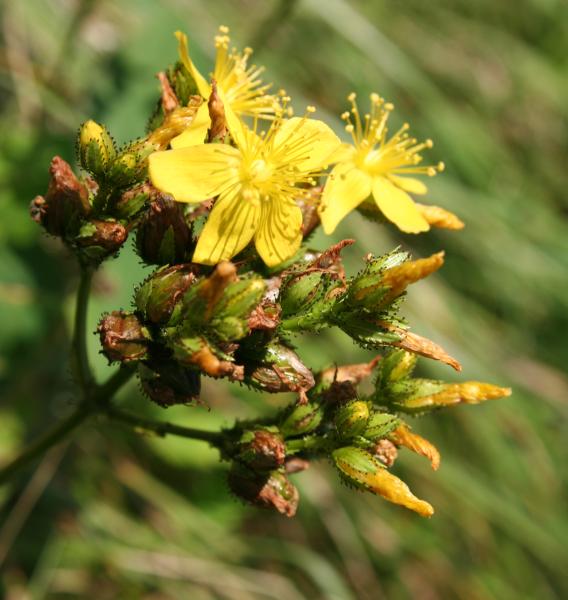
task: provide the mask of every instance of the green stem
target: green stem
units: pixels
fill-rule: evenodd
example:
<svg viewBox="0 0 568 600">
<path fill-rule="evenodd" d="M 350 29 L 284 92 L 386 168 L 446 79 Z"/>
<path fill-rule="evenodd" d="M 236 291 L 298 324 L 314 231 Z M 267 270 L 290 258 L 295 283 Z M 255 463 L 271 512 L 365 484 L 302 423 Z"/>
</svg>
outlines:
<svg viewBox="0 0 568 600">
<path fill-rule="evenodd" d="M 215 447 L 220 448 L 224 442 L 225 436 L 221 433 L 180 426 L 166 422 L 162 422 L 145 419 L 114 408 L 109 408 L 106 414 L 111 420 L 128 425 L 134 428 L 153 432 L 160 436 L 165 436 L 170 434 L 192 439 L 204 441 L 209 443 Z"/>
<path fill-rule="evenodd" d="M 62 440 L 82 423 L 84 422 L 91 412 L 89 406 L 83 403 L 68 417 L 60 422 L 52 429 L 26 447 L 22 453 L 2 468 L 0 470 L 0 486 L 4 483 L 19 469 L 29 463 Z"/>
<path fill-rule="evenodd" d="M 73 338 L 72 341 L 72 366 L 75 378 L 84 394 L 88 391 L 93 381 L 87 353 L 87 341 L 86 337 L 88 305 L 93 274 L 93 270 L 84 266 L 81 270 L 79 286 L 77 294 Z"/>
<path fill-rule="evenodd" d="M 302 438 L 286 440 L 286 448 L 288 453 L 292 454 L 302 452 L 323 452 L 329 449 L 330 441 L 326 436 L 317 436 L 313 435 Z"/>
<path fill-rule="evenodd" d="M 49 431 L 26 447 L 16 458 L 0 469 L 0 485 L 6 482 L 14 472 L 31 462 L 50 448 L 63 440 L 86 420 L 91 414 L 105 410 L 112 397 L 134 374 L 132 370 L 122 367 L 115 372 L 103 385 L 94 388 L 88 400 L 84 400 L 71 415 L 57 424 Z"/>
</svg>

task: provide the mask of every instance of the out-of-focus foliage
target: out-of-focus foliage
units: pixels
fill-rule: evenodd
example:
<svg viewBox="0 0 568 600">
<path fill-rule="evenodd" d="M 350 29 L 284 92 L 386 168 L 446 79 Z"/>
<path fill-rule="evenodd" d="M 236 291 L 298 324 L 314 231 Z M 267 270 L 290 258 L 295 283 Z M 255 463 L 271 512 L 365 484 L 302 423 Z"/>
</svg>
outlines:
<svg viewBox="0 0 568 600">
<path fill-rule="evenodd" d="M 50 453 L 34 468 L 1 490 L 0 545 L 4 597 L 200 598 L 564 598 L 568 592 L 566 565 L 568 531 L 565 427 L 568 415 L 566 365 L 568 233 L 566 214 L 568 135 L 568 5 L 562 0 L 432 0 L 270 0 L 208 1 L 144 0 L 31 0 L 0 3 L 0 417 L 0 458 L 67 411 L 72 392 L 67 361 L 69 308 L 78 273 L 63 247 L 39 232 L 26 213 L 30 198 L 46 189 L 48 161 L 55 153 L 72 162 L 71 143 L 78 124 L 89 117 L 107 123 L 120 142 L 144 133 L 137 127 L 151 111 L 159 90 L 153 75 L 176 59 L 175 29 L 191 30 L 192 55 L 205 73 L 211 63 L 211 40 L 220 22 L 230 26 L 236 43 L 252 45 L 268 68 L 267 79 L 287 89 L 299 110 L 309 102 L 330 115 L 340 115 L 348 92 L 377 92 L 396 103 L 399 119 L 408 118 L 418 138 L 431 137 L 437 142 L 431 156 L 446 162 L 446 172 L 431 182 L 431 201 L 457 213 L 467 223 L 464 232 L 433 232 L 403 241 L 418 257 L 446 249 L 446 265 L 438 275 L 424 282 L 406 309 L 417 331 L 440 342 L 462 362 L 466 379 L 485 379 L 514 388 L 510 399 L 419 420 L 414 429 L 435 440 L 443 455 L 438 473 L 425 472 L 419 458 L 404 453 L 396 467 L 417 494 L 436 505 L 436 516 L 426 521 L 376 498 L 342 489 L 324 463 L 297 477 L 303 499 L 295 521 L 245 508 L 228 497 L 215 453 L 199 442 L 118 435 L 107 428 L 84 428 L 71 444 Z M 168 408 L 167 419 L 213 428 L 285 401 L 208 381 L 202 395 L 211 408 Z M 147 275 L 131 251 L 99 273 L 89 317 L 94 328 L 101 311 L 129 306 L 130 289 Z M 336 235 L 359 240 L 346 254 L 352 261 L 371 250 L 377 254 L 391 249 L 401 237 L 393 230 L 372 224 L 353 214 L 341 224 Z M 302 342 L 300 352 L 314 368 L 326 366 L 340 354 L 346 362 L 369 358 L 344 336 L 325 333 Z M 124 392 L 123 401 L 164 418 L 133 386 Z M 446 367 L 432 364 L 425 376 L 452 377 Z M 322 248 L 330 242 L 321 236 L 313 241 Z M 108 368 L 98 356 L 98 374 Z M 99 351 L 93 335 L 91 353 Z"/>
</svg>

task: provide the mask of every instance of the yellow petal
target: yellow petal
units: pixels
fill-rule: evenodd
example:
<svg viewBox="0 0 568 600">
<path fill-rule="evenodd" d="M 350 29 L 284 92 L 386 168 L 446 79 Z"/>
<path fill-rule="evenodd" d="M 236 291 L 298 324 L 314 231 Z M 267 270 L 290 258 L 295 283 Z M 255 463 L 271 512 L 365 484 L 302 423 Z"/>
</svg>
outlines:
<svg viewBox="0 0 568 600">
<path fill-rule="evenodd" d="M 338 164 L 332 171 L 324 188 L 320 209 L 320 217 L 325 234 L 332 234 L 339 222 L 351 211 L 370 195 L 372 178 L 350 162 Z"/>
<path fill-rule="evenodd" d="M 260 206 L 258 202 L 248 201 L 242 198 L 239 189 L 237 192 L 224 195 L 217 200 L 200 235 L 193 259 L 196 263 L 213 265 L 225 260 L 229 260 L 244 248 L 251 240 L 258 226 L 260 215 Z"/>
<path fill-rule="evenodd" d="M 333 164 L 341 162 L 353 161 L 357 151 L 353 145 L 345 143 L 341 143 L 336 149 L 329 157 L 329 164 Z"/>
<path fill-rule="evenodd" d="M 426 194 L 428 190 L 426 185 L 420 180 L 413 178 L 407 177 L 403 177 L 395 175 L 390 174 L 386 177 L 395 185 L 406 192 L 415 194 L 420 195 Z"/>
<path fill-rule="evenodd" d="M 255 245 L 259 254 L 267 266 L 273 267 L 290 258 L 295 254 L 300 246 L 302 238 L 302 214 L 297 205 L 292 202 L 277 198 L 263 203 L 261 221 L 255 237 Z"/>
<path fill-rule="evenodd" d="M 203 144 L 199 145 L 154 153 L 149 156 L 149 176 L 152 183 L 156 188 L 173 196 L 177 201 L 188 202 L 199 202 L 220 194 L 237 181 L 240 162 L 240 154 L 237 149 L 223 144 Z"/>
<path fill-rule="evenodd" d="M 200 107 L 192 123 L 179 135 L 172 139 L 170 143 L 171 147 L 175 149 L 204 144 L 207 133 L 207 131 L 210 126 L 210 120 L 207 102 L 204 102 Z"/>
<path fill-rule="evenodd" d="M 225 118 L 230 134 L 238 147 L 243 148 L 246 142 L 246 126 L 236 114 L 232 108 L 230 103 L 227 99 L 226 95 L 222 87 L 218 84 L 218 93 L 224 106 Z"/>
<path fill-rule="evenodd" d="M 408 233 L 417 233 L 429 230 L 429 226 L 416 205 L 407 193 L 398 188 L 385 178 L 380 176 L 373 179 L 373 196 L 378 206 L 387 219 L 394 223 L 402 231 Z"/>
<path fill-rule="evenodd" d="M 294 160 L 300 170 L 305 171 L 317 170 L 328 165 L 333 154 L 341 145 L 340 140 L 327 124 L 315 119 L 294 117 L 285 121 L 275 134 L 272 159 L 276 163 L 283 161 Z"/>
<path fill-rule="evenodd" d="M 178 48 L 180 59 L 193 78 L 201 95 L 207 99 L 210 93 L 210 84 L 199 72 L 190 58 L 188 50 L 188 40 L 186 34 L 176 30 L 175 35 L 178 41 Z"/>
</svg>

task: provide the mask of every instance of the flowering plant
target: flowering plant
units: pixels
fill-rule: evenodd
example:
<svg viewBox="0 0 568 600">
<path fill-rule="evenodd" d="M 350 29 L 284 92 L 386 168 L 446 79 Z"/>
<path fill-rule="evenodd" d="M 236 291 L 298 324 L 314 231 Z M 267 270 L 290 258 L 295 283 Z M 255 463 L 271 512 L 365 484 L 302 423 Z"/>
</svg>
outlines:
<svg viewBox="0 0 568 600">
<path fill-rule="evenodd" d="M 509 395 L 511 390 L 480 382 L 449 383 L 412 376 L 418 355 L 462 369 L 457 361 L 435 343 L 413 332 L 398 312 L 408 287 L 443 266 L 443 252 L 415 260 L 399 248 L 383 256 L 366 255 L 359 274 L 346 275 L 340 253 L 355 240 L 332 241 L 325 251 L 311 249 L 310 236 L 320 224 L 328 235 L 353 210 L 409 233 L 425 232 L 431 227 L 461 229 L 461 220 L 443 208 L 415 203 L 412 196 L 426 194 L 427 187 L 416 175 L 434 176 L 444 165 L 422 166 L 421 151 L 433 147 L 430 140 L 420 143 L 408 134 L 408 124 L 389 136 L 388 119 L 394 106 L 372 93 L 370 114 L 361 115 L 352 93 L 351 110 L 342 116 L 354 144 L 347 144 L 308 107 L 302 117 L 294 116 L 284 90 L 271 95 L 260 79 L 263 69 L 248 65 L 252 50 L 230 50 L 227 28 L 222 28 L 215 40 L 217 55 L 212 77 L 204 77 L 191 61 L 187 37 L 178 31 L 179 63 L 158 75 L 162 93 L 145 137 L 118 149 L 105 126 L 89 120 L 80 127 L 77 144 L 80 176 L 58 156 L 52 160 L 47 193 L 32 200 L 31 215 L 49 234 L 59 237 L 77 257 L 81 268 L 72 352 L 73 372 L 82 396 L 74 413 L 0 470 L 0 482 L 94 415 L 142 430 L 203 440 L 219 450 L 221 460 L 229 462 L 228 481 L 232 492 L 242 500 L 293 516 L 300 496 L 289 477 L 316 459 L 329 459 L 343 482 L 430 517 L 435 511 L 391 471 L 401 447 L 425 456 L 436 470 L 441 458 L 434 445 L 412 431 L 407 418 L 458 404 L 472 404 Z M 148 419 L 117 407 L 112 399 L 118 388 L 135 375 L 148 399 L 164 407 L 198 401 L 202 376 L 228 379 L 268 393 L 292 392 L 294 402 L 271 416 L 254 419 L 214 432 Z M 133 308 L 103 315 L 97 329 L 105 356 L 120 367 L 102 384 L 94 381 L 86 350 L 86 310 L 92 274 L 104 260 L 117 255 L 131 233 L 135 232 L 137 255 L 155 269 L 133 294 Z M 313 373 L 293 346 L 295 335 L 338 327 L 358 344 L 378 353 L 369 363 L 335 366 Z M 358 385 L 372 377 L 372 387 Z"/>
</svg>

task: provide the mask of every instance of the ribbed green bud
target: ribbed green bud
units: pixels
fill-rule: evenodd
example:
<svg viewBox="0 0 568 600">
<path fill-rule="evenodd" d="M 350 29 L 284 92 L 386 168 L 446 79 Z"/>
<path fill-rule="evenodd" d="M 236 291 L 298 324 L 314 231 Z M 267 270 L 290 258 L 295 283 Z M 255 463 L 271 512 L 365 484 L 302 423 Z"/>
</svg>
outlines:
<svg viewBox="0 0 568 600">
<path fill-rule="evenodd" d="M 289 277 L 282 285 L 279 298 L 279 301 L 282 308 L 282 316 L 285 317 L 291 316 L 308 311 L 313 304 L 318 301 L 322 292 L 327 286 L 325 286 L 327 274 L 321 271 Z"/>
<path fill-rule="evenodd" d="M 135 304 L 137 309 L 143 316 L 145 320 L 156 324 L 173 326 L 178 323 L 181 316 L 182 300 L 185 293 L 196 279 L 191 265 L 176 265 L 159 269 L 148 278 L 137 291 L 135 297 Z"/>
<path fill-rule="evenodd" d="M 363 437 L 370 441 L 375 441 L 386 436 L 390 432 L 397 427 L 400 421 L 396 416 L 386 413 L 374 412 L 370 417 L 362 434 Z"/>
<path fill-rule="evenodd" d="M 382 386 L 405 379 L 411 375 L 415 367 L 417 360 L 417 354 L 400 349 L 390 351 L 380 362 L 378 370 L 378 379 Z"/>
<path fill-rule="evenodd" d="M 104 126 L 99 124 L 92 120 L 87 120 L 80 128 L 78 138 L 78 147 L 79 161 L 82 167 L 93 175 L 97 180 L 104 177 L 116 155 L 116 151 L 114 143 L 108 131 Z"/>
<path fill-rule="evenodd" d="M 308 402 L 305 404 L 298 404 L 294 405 L 291 411 L 286 414 L 281 423 L 279 428 L 284 437 L 290 437 L 302 435 L 310 433 L 316 430 L 322 422 L 324 409 L 318 404 Z"/>
<path fill-rule="evenodd" d="M 393 252 L 382 256 L 369 260 L 364 270 L 352 279 L 349 283 L 348 290 L 345 299 L 347 305 L 371 309 L 377 309 L 381 307 L 383 299 L 388 295 L 389 287 L 383 283 L 383 275 L 385 271 L 401 264 L 409 258 L 409 254 L 405 252 Z"/>
<path fill-rule="evenodd" d="M 283 438 L 278 429 L 271 427 L 265 427 L 252 430 L 248 430 L 243 433 L 237 445 L 237 453 L 235 458 L 241 462 L 245 463 L 255 471 L 264 470 L 272 470 L 280 467 L 284 464 L 286 456 L 286 449 Z"/>
<path fill-rule="evenodd" d="M 220 299 L 212 308 L 211 317 L 208 327 L 220 341 L 234 341 L 242 338 L 249 333 L 248 317 L 252 311 L 260 302 L 266 288 L 265 280 L 258 278 L 243 278 L 229 284 L 224 290 Z"/>
<path fill-rule="evenodd" d="M 295 352 L 290 348 L 274 340 L 263 349 L 259 347 L 258 352 L 262 352 L 262 356 L 255 355 L 251 356 L 252 369 L 247 372 L 245 380 L 248 384 L 268 392 L 275 393 L 289 391 L 307 390 L 313 387 L 315 381 L 312 373 L 303 363 Z"/>
<path fill-rule="evenodd" d="M 142 212 L 149 203 L 150 195 L 150 188 L 146 183 L 123 192 L 117 202 L 115 202 L 111 208 L 111 212 L 112 216 L 122 221 L 130 222 Z"/>
<path fill-rule="evenodd" d="M 107 171 L 107 177 L 114 187 L 123 188 L 138 183 L 145 179 L 147 174 L 147 157 L 154 151 L 154 147 L 149 144 L 136 143 L 124 150 L 114 158 Z"/>
<path fill-rule="evenodd" d="M 361 400 L 353 400 L 339 407 L 336 412 L 334 418 L 334 422 L 338 435 L 342 438 L 346 439 L 361 435 L 367 426 L 370 415 L 370 410 L 368 402 Z"/>
</svg>

